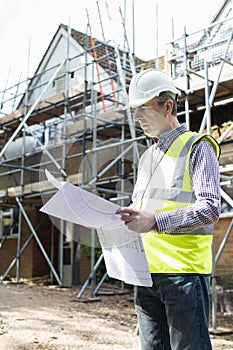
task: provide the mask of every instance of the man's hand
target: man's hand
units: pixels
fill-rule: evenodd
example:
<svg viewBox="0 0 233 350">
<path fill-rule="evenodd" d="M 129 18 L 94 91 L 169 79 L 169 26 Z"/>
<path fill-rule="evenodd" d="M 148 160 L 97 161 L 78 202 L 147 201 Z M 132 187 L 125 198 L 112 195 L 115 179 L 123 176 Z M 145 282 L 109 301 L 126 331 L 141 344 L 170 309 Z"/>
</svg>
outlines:
<svg viewBox="0 0 233 350">
<path fill-rule="evenodd" d="M 156 230 L 157 226 L 155 220 L 155 218 L 153 214 L 138 210 L 133 208 L 127 207 L 122 207 L 116 211 L 116 214 L 121 216 L 121 220 L 126 224 L 129 229 L 136 232 L 141 233 L 147 232 L 151 230 Z"/>
</svg>

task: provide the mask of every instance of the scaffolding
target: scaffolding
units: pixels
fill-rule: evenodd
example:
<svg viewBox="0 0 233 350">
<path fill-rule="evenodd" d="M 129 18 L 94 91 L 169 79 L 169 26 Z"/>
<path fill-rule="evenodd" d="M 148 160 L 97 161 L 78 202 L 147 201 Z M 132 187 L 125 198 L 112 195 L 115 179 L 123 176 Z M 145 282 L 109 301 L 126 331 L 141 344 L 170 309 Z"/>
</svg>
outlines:
<svg viewBox="0 0 233 350">
<path fill-rule="evenodd" d="M 8 113 L 4 113 L 4 107 L 8 108 L 12 98 L 7 98 L 16 87 L 14 86 L 5 89 L 2 96 L 1 141 L 2 145 L 0 153 L 2 171 L 0 175 L 2 179 L 1 204 L 2 209 L 12 206 L 18 207 L 21 219 L 23 215 L 28 224 L 33 235 L 37 242 L 58 284 L 62 285 L 63 268 L 62 264 L 63 258 L 64 242 L 63 235 L 66 231 L 66 223 L 59 223 L 61 232 L 59 254 L 60 265 L 57 273 L 24 209 L 25 206 L 40 208 L 47 195 L 51 195 L 53 191 L 43 176 L 45 167 L 49 169 L 57 176 L 96 191 L 106 198 L 119 197 L 120 190 L 113 190 L 113 185 L 122 180 L 129 180 L 136 175 L 131 173 L 126 177 L 124 173 L 124 156 L 134 164 L 132 157 L 139 154 L 136 149 L 136 141 L 146 139 L 141 133 L 136 137 L 130 112 L 120 113 L 115 107 L 125 105 L 127 96 L 126 91 L 126 84 L 130 82 L 132 63 L 128 58 L 129 54 L 125 52 L 100 41 L 94 42 L 92 35 L 83 34 L 61 25 L 59 31 L 67 33 L 67 57 L 63 57 L 57 65 L 43 70 L 39 69 L 33 77 L 25 82 L 17 84 L 17 95 L 14 95 L 14 106 L 17 99 L 19 108 Z M 26 246 L 21 247 L 21 233 L 19 228 L 18 237 L 18 248 L 17 257 L 12 260 L 2 277 L 2 282 L 16 263 L 17 266 L 16 277 L 18 282 L 20 275 L 20 257 Z M 81 53 L 70 58 L 69 54 L 71 37 L 82 43 L 84 48 Z M 100 162 L 107 161 L 106 154 L 110 150 L 110 163 L 99 172 Z M 26 156 L 33 157 L 38 160 L 32 162 L 28 160 Z M 112 176 L 105 177 L 106 172 L 112 172 Z M 7 244 L 5 235 L 1 246 Z M 118 200 L 123 204 L 123 193 Z M 15 158 L 22 157 L 20 164 Z M 129 135 L 134 136 L 133 140 L 129 139 Z M 115 159 L 111 159 L 114 153 Z M 96 245 L 92 242 L 87 244 Z M 27 83 L 26 92 L 24 88 Z M 110 169 L 114 167 L 114 172 Z"/>
<path fill-rule="evenodd" d="M 91 32 L 84 34 L 61 24 L 56 34 L 63 34 L 66 44 L 66 55 L 53 65 L 44 66 L 42 61 L 33 77 L 6 88 L 0 93 L 1 103 L 0 135 L 1 151 L 0 175 L 1 179 L 0 200 L 0 208 L 6 217 L 9 210 L 13 209 L 18 210 L 18 232 L 7 235 L 2 235 L 1 248 L 7 247 L 8 238 L 14 234 L 17 239 L 17 254 L 10 262 L 2 276 L 0 283 L 4 280 L 11 270 L 16 264 L 16 281 L 21 277 L 20 264 L 21 256 L 33 237 L 40 249 L 51 271 L 51 282 L 55 278 L 58 285 L 64 285 L 64 264 L 67 236 L 79 243 L 92 246 L 91 271 L 81 291 L 80 297 L 88 284 L 92 283 L 91 296 L 96 295 L 101 285 L 95 286 L 95 275 L 102 258 L 95 262 L 94 249 L 98 244 L 94 231 L 83 232 L 78 228 L 70 227 L 65 222 L 54 220 L 51 229 L 51 253 L 46 250 L 38 232 L 42 218 L 35 226 L 27 212 L 28 208 L 39 209 L 55 192 L 44 176 L 45 167 L 58 178 L 79 185 L 121 205 L 128 205 L 135 180 L 138 161 L 140 155 L 150 143 L 143 133 L 134 124 L 130 110 L 122 111 L 121 107 L 126 104 L 128 86 L 132 75 L 141 70 L 155 65 L 155 61 L 145 62 L 131 55 L 128 46 L 126 50 L 98 40 L 93 41 Z M 157 58 L 156 65 L 171 75 L 181 92 L 180 105 L 178 116 L 193 130 L 213 134 L 217 127 L 219 133 L 218 142 L 223 145 L 221 167 L 221 192 L 227 213 L 221 215 L 232 216 L 233 200 L 232 186 L 233 172 L 232 151 L 232 135 L 233 123 L 228 124 L 224 129 L 222 125 L 230 120 L 228 113 L 232 107 L 233 75 L 233 55 L 232 18 L 212 24 L 208 28 L 189 35 L 185 32 L 182 38 L 172 41 L 168 46 L 165 57 Z M 232 229 L 232 221 L 215 257 L 212 280 L 213 286 L 216 282 L 215 268 Z M 58 265 L 54 264 L 54 226 L 59 227 L 58 254 Z M 22 241 L 22 223 L 25 219 L 31 233 L 26 241 Z M 216 297 L 213 291 L 213 325 L 216 329 Z M 76 41 L 81 49 L 71 53 L 71 41 Z M 224 117 L 217 118 L 220 111 Z M 105 279 L 106 273 L 100 283 Z"/>
</svg>

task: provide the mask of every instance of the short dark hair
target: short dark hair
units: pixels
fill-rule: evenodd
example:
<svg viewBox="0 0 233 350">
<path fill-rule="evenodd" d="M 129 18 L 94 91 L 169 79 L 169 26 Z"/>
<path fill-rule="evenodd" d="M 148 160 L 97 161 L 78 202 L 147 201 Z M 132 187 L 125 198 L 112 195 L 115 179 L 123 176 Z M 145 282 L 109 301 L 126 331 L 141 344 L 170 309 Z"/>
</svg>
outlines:
<svg viewBox="0 0 233 350">
<path fill-rule="evenodd" d="M 176 116 L 177 114 L 177 109 L 179 102 L 177 98 L 179 96 L 175 95 L 175 98 L 173 92 L 172 94 L 167 91 L 168 92 L 164 91 L 166 92 L 161 92 L 158 97 L 158 103 L 159 105 L 163 105 L 164 103 L 170 99 L 171 100 L 174 102 L 173 107 L 172 114 Z"/>
</svg>

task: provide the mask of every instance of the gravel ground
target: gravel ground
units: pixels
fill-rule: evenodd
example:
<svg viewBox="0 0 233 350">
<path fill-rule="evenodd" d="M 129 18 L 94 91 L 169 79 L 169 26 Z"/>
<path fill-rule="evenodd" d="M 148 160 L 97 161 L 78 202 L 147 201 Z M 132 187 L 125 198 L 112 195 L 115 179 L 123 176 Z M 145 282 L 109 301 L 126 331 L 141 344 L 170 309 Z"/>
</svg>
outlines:
<svg viewBox="0 0 233 350">
<path fill-rule="evenodd" d="M 135 333 L 137 322 L 133 302 L 133 290 L 123 292 L 105 286 L 96 299 L 89 299 L 87 290 L 80 300 L 76 298 L 80 288 L 62 288 L 55 286 L 48 286 L 29 283 L 10 283 L 4 282 L 0 287 L 1 302 L 0 307 L 0 350 L 12 350 L 16 349 L 27 350 L 41 349 L 48 350 L 125 350 L 139 350 L 139 338 Z M 228 350 L 233 349 L 233 315 L 217 315 L 217 330 L 211 336 L 214 350 Z"/>
</svg>

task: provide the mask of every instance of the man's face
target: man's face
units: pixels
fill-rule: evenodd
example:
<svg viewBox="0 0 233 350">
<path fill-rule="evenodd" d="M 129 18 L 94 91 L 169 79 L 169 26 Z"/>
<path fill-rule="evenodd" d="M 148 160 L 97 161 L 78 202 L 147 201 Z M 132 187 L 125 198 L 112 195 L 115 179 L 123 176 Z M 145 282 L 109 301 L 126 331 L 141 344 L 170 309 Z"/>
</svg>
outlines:
<svg viewBox="0 0 233 350">
<path fill-rule="evenodd" d="M 169 129 L 170 129 L 169 123 L 166 117 L 166 111 L 167 105 L 166 101 L 163 105 L 158 105 L 158 98 L 156 97 L 151 100 L 143 105 L 140 106 L 135 108 L 134 116 L 134 120 L 138 122 L 139 122 L 140 126 L 146 135 L 150 137 L 157 137 L 163 132 Z"/>
</svg>

